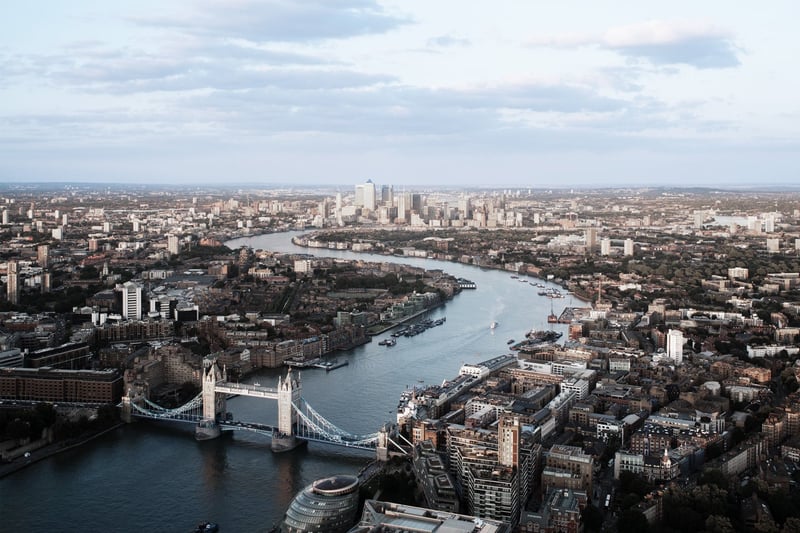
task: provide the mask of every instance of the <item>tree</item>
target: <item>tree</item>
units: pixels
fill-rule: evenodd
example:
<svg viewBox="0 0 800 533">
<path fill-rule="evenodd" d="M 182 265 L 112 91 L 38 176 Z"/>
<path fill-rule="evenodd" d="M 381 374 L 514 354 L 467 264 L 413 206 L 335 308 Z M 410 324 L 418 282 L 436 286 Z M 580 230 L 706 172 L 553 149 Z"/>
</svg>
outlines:
<svg viewBox="0 0 800 533">
<path fill-rule="evenodd" d="M 800 518 L 790 517 L 785 522 L 781 531 L 784 533 L 791 533 L 800 531 Z"/>
<path fill-rule="evenodd" d="M 588 505 L 581 511 L 581 521 L 583 524 L 587 533 L 600 532 L 603 524 L 603 514 L 595 505 Z"/>
<path fill-rule="evenodd" d="M 17 440 L 25 439 L 30 437 L 30 424 L 18 418 L 9 423 L 6 428 L 6 433 L 9 438 Z"/>
<path fill-rule="evenodd" d="M 44 427 L 48 427 L 52 425 L 56 422 L 58 415 L 55 409 L 52 404 L 43 402 L 37 404 L 34 409 L 34 413 L 40 420 Z"/>
<path fill-rule="evenodd" d="M 718 469 L 708 469 L 703 471 L 698 481 L 698 485 L 708 485 L 706 484 L 715 485 L 722 489 L 727 489 L 728 485 L 728 478 Z"/>
<path fill-rule="evenodd" d="M 628 509 L 621 514 L 618 524 L 618 531 L 621 533 L 644 533 L 649 531 L 649 524 L 646 517 L 641 511 L 634 509 Z"/>
<path fill-rule="evenodd" d="M 710 515 L 705 522 L 705 530 L 709 533 L 734 533 L 735 530 L 730 520 L 727 516 L 715 515 Z"/>
</svg>

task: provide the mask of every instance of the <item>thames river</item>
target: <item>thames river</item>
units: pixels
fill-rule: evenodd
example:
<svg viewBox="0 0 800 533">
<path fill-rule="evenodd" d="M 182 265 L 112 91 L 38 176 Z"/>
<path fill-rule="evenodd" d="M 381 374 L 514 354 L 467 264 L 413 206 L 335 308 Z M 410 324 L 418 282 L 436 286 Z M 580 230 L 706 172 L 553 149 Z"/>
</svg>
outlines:
<svg viewBox="0 0 800 533">
<path fill-rule="evenodd" d="M 271 454 L 268 439 L 240 431 L 215 441 L 195 442 L 191 426 L 136 422 L 71 451 L 54 456 L 0 480 L 0 528 L 4 531 L 49 532 L 57 531 L 188 532 L 201 520 L 216 521 L 223 532 L 266 531 L 279 521 L 295 493 L 315 479 L 337 473 L 354 474 L 373 458 L 369 453 L 316 444 L 283 454 Z M 303 396 L 321 415 L 353 434 L 375 433 L 385 421 L 394 421 L 398 399 L 404 388 L 427 384 L 437 384 L 456 375 L 464 362 L 474 363 L 507 353 L 509 339 L 521 340 L 528 329 L 548 329 L 546 318 L 553 302 L 557 315 L 565 305 L 579 305 L 569 298 L 553 300 L 538 295 L 540 289 L 505 272 L 440 261 L 303 248 L 291 244 L 292 233 L 280 233 L 233 240 L 225 244 L 233 248 L 245 245 L 260 249 L 353 259 L 399 262 L 442 271 L 474 281 L 478 290 L 465 290 L 445 305 L 430 312 L 430 318 L 447 317 L 445 324 L 411 338 L 400 337 L 394 348 L 377 345 L 389 332 L 362 346 L 336 356 L 350 364 L 329 373 L 317 368 L 301 371 Z M 237 420 L 276 424 L 277 413 L 274 402 L 242 397 L 228 401 L 228 408 Z M 282 370 L 268 370 L 253 375 L 247 380 L 274 387 Z M 490 329 L 492 320 L 499 326 Z"/>
</svg>

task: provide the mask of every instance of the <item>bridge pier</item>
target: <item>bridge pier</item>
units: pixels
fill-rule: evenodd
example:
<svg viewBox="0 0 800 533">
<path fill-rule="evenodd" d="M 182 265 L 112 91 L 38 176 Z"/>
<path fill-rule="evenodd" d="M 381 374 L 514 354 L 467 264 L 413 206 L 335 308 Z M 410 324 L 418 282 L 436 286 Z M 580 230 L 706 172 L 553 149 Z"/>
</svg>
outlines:
<svg viewBox="0 0 800 533">
<path fill-rule="evenodd" d="M 217 394 L 215 388 L 217 383 L 226 379 L 225 373 L 220 370 L 216 362 L 214 361 L 205 367 L 202 382 L 203 420 L 198 423 L 195 428 L 195 438 L 198 440 L 209 440 L 217 438 L 221 435 L 221 429 L 219 425 L 219 418 L 221 413 L 224 417 L 226 410 L 226 399 L 224 394 Z"/>
<path fill-rule="evenodd" d="M 300 404 L 302 387 L 299 376 L 294 377 L 290 366 L 285 381 L 279 377 L 277 390 L 278 412 L 278 431 L 273 433 L 271 441 L 271 450 L 277 453 L 289 451 L 307 442 L 296 437 L 296 432 L 298 417 L 294 406 Z"/>
<path fill-rule="evenodd" d="M 122 397 L 122 405 L 120 415 L 120 419 L 125 423 L 129 424 L 133 422 L 132 409 L 132 398 L 127 394 Z"/>
</svg>

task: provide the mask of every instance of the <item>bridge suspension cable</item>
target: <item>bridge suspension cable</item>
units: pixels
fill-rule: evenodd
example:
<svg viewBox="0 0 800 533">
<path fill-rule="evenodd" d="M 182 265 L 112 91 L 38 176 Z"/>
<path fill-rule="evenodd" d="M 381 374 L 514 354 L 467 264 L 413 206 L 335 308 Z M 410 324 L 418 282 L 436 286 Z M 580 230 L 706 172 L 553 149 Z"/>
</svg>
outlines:
<svg viewBox="0 0 800 533">
<path fill-rule="evenodd" d="M 303 409 L 293 403 L 293 405 L 299 417 L 303 423 L 299 424 L 298 437 L 308 439 L 323 441 L 346 446 L 368 448 L 373 448 L 377 445 L 378 437 L 378 433 L 363 435 L 354 435 L 339 428 L 326 419 L 312 408 L 305 400 L 301 398 Z"/>
</svg>

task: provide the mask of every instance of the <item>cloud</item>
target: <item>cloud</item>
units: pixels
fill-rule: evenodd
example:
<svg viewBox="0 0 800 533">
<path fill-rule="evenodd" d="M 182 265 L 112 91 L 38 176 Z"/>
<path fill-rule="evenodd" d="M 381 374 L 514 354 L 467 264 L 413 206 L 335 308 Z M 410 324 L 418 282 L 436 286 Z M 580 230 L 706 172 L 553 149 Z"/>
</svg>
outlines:
<svg viewBox="0 0 800 533">
<path fill-rule="evenodd" d="M 19 81 L 26 78 L 49 81 L 52 87 L 73 89 L 90 93 L 127 94 L 163 91 L 189 91 L 203 89 L 236 90 L 273 86 L 291 89 L 326 89 L 364 86 L 392 81 L 390 76 L 358 72 L 345 66 L 342 62 L 323 57 L 274 49 L 248 42 L 233 42 L 220 39 L 207 41 L 191 38 L 162 47 L 155 52 L 126 48 L 112 49 L 97 43 L 68 47 L 63 54 L 0 57 L 0 77 Z"/>
<path fill-rule="evenodd" d="M 655 65 L 675 65 L 684 64 L 703 69 L 710 68 L 726 68 L 738 66 L 740 49 L 735 43 L 730 32 L 708 23 L 652 20 L 613 28 L 601 35 L 569 33 L 553 36 L 539 36 L 528 42 L 533 46 L 545 46 L 557 48 L 570 48 L 592 46 L 613 51 L 629 58 L 645 60 Z"/>
<path fill-rule="evenodd" d="M 448 35 L 443 35 L 428 39 L 427 44 L 430 47 L 444 47 L 465 46 L 469 46 L 472 42 L 468 39 L 464 38 L 460 38 Z"/>
<path fill-rule="evenodd" d="M 189 34 L 221 37 L 242 38 L 258 42 L 290 42 L 348 38 L 361 35 L 384 33 L 411 22 L 407 17 L 387 13 L 375 0 L 204 0 L 194 12 L 169 15 L 138 17 L 130 20 L 143 25 L 176 28 Z"/>
</svg>

